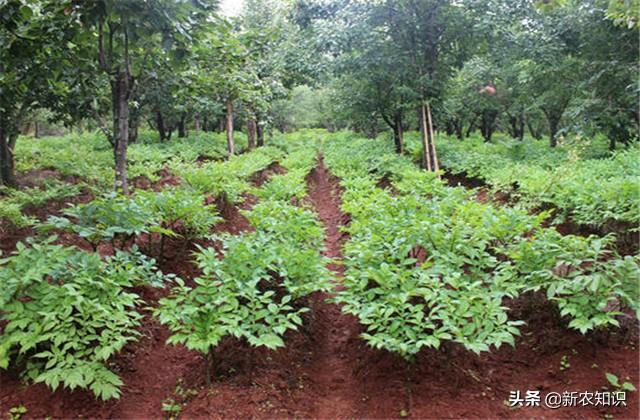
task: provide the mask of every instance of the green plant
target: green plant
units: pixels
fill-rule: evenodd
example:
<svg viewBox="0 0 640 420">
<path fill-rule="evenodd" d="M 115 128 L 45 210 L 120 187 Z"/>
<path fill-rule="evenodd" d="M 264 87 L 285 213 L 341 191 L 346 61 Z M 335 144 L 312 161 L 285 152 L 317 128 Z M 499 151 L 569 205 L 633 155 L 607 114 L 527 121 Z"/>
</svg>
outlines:
<svg viewBox="0 0 640 420">
<path fill-rule="evenodd" d="M 255 195 L 262 200 L 283 200 L 288 201 L 294 198 L 299 200 L 307 195 L 305 179 L 309 171 L 306 169 L 298 169 L 289 172 L 283 175 L 273 177 L 265 184 L 261 187 L 254 190 Z"/>
<path fill-rule="evenodd" d="M 17 170 L 24 171 L 39 168 L 51 168 L 55 169 L 65 176 L 76 176 L 91 184 L 97 186 L 100 191 L 108 190 L 113 184 L 114 177 L 111 168 L 113 161 L 113 153 L 107 148 L 107 144 L 101 134 L 97 132 L 81 134 L 70 134 L 65 136 L 41 138 L 36 141 L 21 141 L 16 144 Z"/>
<path fill-rule="evenodd" d="M 522 287 L 510 272 L 508 263 L 498 258 L 503 248 L 512 246 L 525 233 L 538 226 L 542 220 L 511 209 L 498 210 L 466 199 L 466 195 L 460 189 L 445 189 L 433 175 L 425 179 L 425 186 L 418 190 L 410 186 L 410 180 L 418 174 L 411 163 L 379 150 L 371 157 L 371 144 L 350 142 L 346 144 L 334 143 L 324 147 L 325 159 L 332 171 L 343 178 L 343 209 L 352 215 L 351 223 L 344 229 L 351 235 L 345 246 L 345 288 L 335 299 L 343 305 L 343 310 L 358 317 L 366 329 L 362 336 L 372 346 L 396 352 L 409 359 L 424 347 L 439 347 L 442 341 L 454 341 L 475 352 L 487 351 L 490 347 L 508 343 L 513 344 L 521 321 L 509 320 L 502 299 L 516 296 Z M 402 193 L 395 196 L 375 186 L 381 177 L 390 177 L 402 185 Z M 431 196 L 431 200 L 425 200 L 422 194 Z"/>
<path fill-rule="evenodd" d="M 206 354 L 209 381 L 213 362 L 213 351 L 223 337 L 230 336 L 245 340 L 253 346 L 263 346 L 273 349 L 284 345 L 283 336 L 289 329 L 295 329 L 302 324 L 302 314 L 308 310 L 300 299 L 318 290 L 328 290 L 329 286 L 325 258 L 321 256 L 319 245 L 323 239 L 322 230 L 311 212 L 283 203 L 274 202 L 269 204 L 263 203 L 248 216 L 252 222 L 256 221 L 256 231 L 239 236 L 226 235 L 218 237 L 223 246 L 224 259 L 220 259 L 217 251 L 213 248 L 201 248 L 195 257 L 203 274 L 195 279 L 196 287 L 189 287 L 179 280 L 168 298 L 162 299 L 156 313 L 161 323 L 166 324 L 173 333 L 167 342 L 182 345 Z"/>
<path fill-rule="evenodd" d="M 34 217 L 25 215 L 22 211 L 22 206 L 20 203 L 14 202 L 8 199 L 2 199 L 0 202 L 0 218 L 5 219 L 12 223 L 15 227 L 22 228 L 31 226 L 37 223 L 37 219 Z"/>
<path fill-rule="evenodd" d="M 622 315 L 621 308 L 631 308 L 637 315 L 639 310 L 638 295 L 640 291 L 640 270 L 637 257 L 628 256 L 621 259 L 609 246 L 613 240 L 612 236 L 601 238 L 593 236 L 587 238 L 569 235 L 564 237 L 552 229 L 543 229 L 526 241 L 522 241 L 506 253 L 514 261 L 513 268 L 526 286 L 526 290 L 545 290 L 548 298 L 559 305 L 561 316 L 571 316 L 569 327 L 577 329 L 583 334 L 593 329 L 619 325 L 616 317 Z"/>
<path fill-rule="evenodd" d="M 163 258 L 165 236 L 183 236 L 186 240 L 184 247 L 189 241 L 207 236 L 214 225 L 222 220 L 214 204 L 207 204 L 204 195 L 194 190 L 183 188 L 172 188 L 160 192 L 146 191 L 140 191 L 135 195 L 135 200 L 141 207 L 149 210 L 152 215 L 152 219 L 156 221 L 161 229 L 155 228 L 153 230 L 161 233 L 158 255 Z M 148 252 L 152 252 L 152 235 L 148 234 Z"/>
<path fill-rule="evenodd" d="M 24 414 L 28 412 L 27 408 L 23 405 L 12 407 L 11 407 L 8 412 L 8 416 L 9 420 L 20 420 Z"/>
<path fill-rule="evenodd" d="M 181 404 L 176 402 L 173 398 L 167 398 L 163 400 L 162 405 L 162 411 L 168 413 L 172 419 L 178 417 L 180 413 L 182 410 L 182 406 Z"/>
<path fill-rule="evenodd" d="M 144 233 L 159 233 L 165 235 L 174 235 L 174 232 L 160 226 L 156 216 L 152 209 L 127 196 L 119 195 L 115 193 L 109 193 L 86 204 L 74 205 L 63 212 L 66 217 L 50 216 L 46 223 L 42 224 L 39 229 L 46 232 L 55 229 L 72 232 L 77 234 L 91 243 L 95 250 L 100 242 L 109 241 L 114 247 L 123 245 L 137 235 Z"/>
<path fill-rule="evenodd" d="M 159 177 L 157 174 L 172 155 L 158 147 L 142 144 L 132 144 L 128 150 L 128 159 L 129 163 L 128 170 L 128 174 L 129 178 L 144 177 L 153 182 L 158 181 Z"/>
<path fill-rule="evenodd" d="M 625 391 L 635 391 L 637 390 L 635 386 L 630 382 L 626 382 L 620 383 L 620 382 L 619 378 L 615 375 L 611 373 L 607 372 L 608 373 L 605 373 L 606 378 L 610 385 L 612 385 L 615 389 Z"/>
<path fill-rule="evenodd" d="M 214 204 L 207 204 L 204 195 L 192 190 L 181 188 L 172 188 L 159 192 L 143 191 L 136 193 L 136 199 L 143 208 L 148 208 L 155 215 L 154 219 L 159 221 L 163 227 L 174 232 L 183 234 L 188 240 L 208 235 L 211 227 L 221 220 Z"/>
<path fill-rule="evenodd" d="M 571 140 L 554 149 L 549 148 L 545 141 L 530 140 L 524 142 L 506 139 L 495 143 L 486 143 L 478 136 L 462 141 L 442 135 L 439 142 L 439 153 L 444 167 L 454 174 L 464 174 L 484 180 L 495 190 L 509 193 L 511 197 L 531 208 L 546 206 L 557 208 L 559 221 L 569 218 L 580 224 L 601 226 L 612 220 L 637 224 L 640 219 L 637 201 L 640 190 L 638 179 L 639 170 L 636 147 L 606 156 L 590 156 L 587 151 L 592 149 L 590 139 Z M 408 142 L 418 142 L 417 138 L 411 133 Z"/>
<path fill-rule="evenodd" d="M 42 382 L 54 390 L 61 385 L 69 389 L 87 388 L 104 400 L 118 397 L 122 380 L 108 368 L 107 360 L 139 335 L 137 328 L 142 317 L 135 309 L 142 302 L 137 295 L 127 290 L 134 285 L 159 284 L 163 278 L 141 254 L 126 256 L 121 252 L 103 262 L 98 255 L 54 244 L 55 236 L 43 242 L 28 241 L 27 246 L 20 242 L 13 256 L 0 260 L 0 282 L 3 286 L 0 296 L 1 319 L 7 323 L 0 338 L 0 367 L 6 369 L 10 363 L 22 368 L 25 376 L 36 383 Z M 143 261 L 141 266 L 133 261 Z"/>
<path fill-rule="evenodd" d="M 250 211 L 242 212 L 256 229 L 278 239 L 284 243 L 293 243 L 307 249 L 322 249 L 324 237 L 324 230 L 321 223 L 317 219 L 314 213 L 307 209 L 295 206 L 285 202 L 277 201 L 263 201 L 254 206 Z"/>
<path fill-rule="evenodd" d="M 109 271 L 111 276 L 118 279 L 121 284 L 130 284 L 133 286 L 142 286 L 163 287 L 166 281 L 174 278 L 174 274 L 165 274 L 160 271 L 156 264 L 156 260 L 147 256 L 141 252 L 136 245 L 134 245 L 126 251 L 120 250 L 116 250 L 115 254 L 107 258 L 105 262 L 109 264 Z"/>
<path fill-rule="evenodd" d="M 24 208 L 28 206 L 39 207 L 51 200 L 58 200 L 77 195 L 81 187 L 80 185 L 68 184 L 53 180 L 45 180 L 40 187 L 34 187 L 22 189 L 13 189 L 5 187 L 0 187 L 0 218 L 6 219 L 16 226 L 21 228 L 33 225 L 37 223 L 37 218 L 25 215 L 23 212 Z"/>
<path fill-rule="evenodd" d="M 249 181 L 251 175 L 267 167 L 281 156 L 282 152 L 275 148 L 263 147 L 242 155 L 231 157 L 228 161 L 218 162 L 206 162 L 198 167 L 191 164 L 181 164 L 173 168 L 177 175 L 183 178 L 190 187 L 204 194 L 222 198 L 226 201 L 232 203 L 239 202 L 243 193 L 248 192 L 251 188 Z"/>
<path fill-rule="evenodd" d="M 442 341 L 454 341 L 475 352 L 486 351 L 503 343 L 513 344 L 522 321 L 509 319 L 503 298 L 513 298 L 528 290 L 545 290 L 549 299 L 557 303 L 562 315 L 571 317 L 569 326 L 585 333 L 592 329 L 618 325 L 617 318 L 625 307 L 637 312 L 640 274 L 636 257 L 621 257 L 611 249 L 613 238 L 562 236 L 553 229 L 540 227 L 549 214 L 528 215 L 527 208 L 496 207 L 472 201 L 464 189 L 444 187 L 434 175 L 423 175 L 406 159 L 393 154 L 388 144 L 368 140 L 354 139 L 339 133 L 324 139 L 321 149 L 329 169 L 342 180 L 342 210 L 351 215 L 351 222 L 344 229 L 350 236 L 344 247 L 345 267 L 344 289 L 336 297 L 345 311 L 358 317 L 366 329 L 362 336 L 372 346 L 389 350 L 410 358 L 424 347 L 439 347 Z M 392 181 L 391 189 L 383 190 L 377 186 L 384 177 Z"/>
</svg>

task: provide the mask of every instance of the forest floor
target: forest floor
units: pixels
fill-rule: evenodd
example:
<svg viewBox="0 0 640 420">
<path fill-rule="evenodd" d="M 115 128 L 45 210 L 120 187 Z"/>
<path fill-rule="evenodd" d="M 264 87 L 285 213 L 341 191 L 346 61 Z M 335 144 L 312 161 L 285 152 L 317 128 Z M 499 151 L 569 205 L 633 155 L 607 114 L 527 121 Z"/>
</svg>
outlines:
<svg viewBox="0 0 640 420">
<path fill-rule="evenodd" d="M 286 347 L 276 351 L 252 348 L 235 340 L 224 341 L 216 351 L 217 366 L 213 385 L 205 386 L 204 361 L 199 354 L 178 346 L 165 345 L 169 332 L 148 314 L 144 318 L 141 341 L 127 346 L 115 359 L 112 365 L 124 382 L 121 399 L 104 403 L 95 400 L 91 392 L 62 390 L 51 393 L 44 385 L 23 385 L 16 371 L 0 372 L 0 415 L 5 416 L 12 407 L 23 406 L 28 410 L 24 418 L 160 418 L 178 415 L 185 418 L 475 418 L 638 418 L 638 392 L 627 393 L 626 407 L 571 407 L 554 410 L 542 407 L 507 407 L 510 391 L 540 391 L 542 396 L 548 393 L 570 391 L 595 393 L 607 385 L 606 371 L 637 384 L 639 379 L 637 326 L 635 322 L 617 332 L 593 334 L 586 337 L 566 328 L 555 307 L 539 295 L 528 295 L 508 303 L 512 315 L 527 322 L 514 348 L 508 346 L 478 356 L 455 345 L 445 345 L 439 350 L 423 350 L 412 364 L 390 353 L 369 348 L 359 336 L 362 330 L 355 317 L 342 313 L 338 305 L 327 301 L 332 293 L 317 293 L 310 298 L 304 328 L 286 334 Z M 334 289 L 341 288 L 341 247 L 347 238 L 339 228 L 349 220 L 340 210 L 340 189 L 338 179 L 332 176 L 319 157 L 317 166 L 308 177 L 309 196 L 306 202 L 314 207 L 326 230 L 325 255 L 335 260 L 330 266 L 335 274 Z M 177 252 L 160 266 L 163 270 L 176 273 L 190 282 L 198 273 L 187 252 Z M 225 221 L 218 229 L 235 233 L 251 228 L 236 207 L 222 211 Z M 144 289 L 139 292 L 152 307 L 165 294 L 165 290 Z M 18 232 L 8 232 L 13 243 Z M 256 200 L 248 196 L 246 207 Z M 6 240 L 0 232 L 0 243 Z M 265 182 L 261 175 L 256 182 Z"/>
</svg>

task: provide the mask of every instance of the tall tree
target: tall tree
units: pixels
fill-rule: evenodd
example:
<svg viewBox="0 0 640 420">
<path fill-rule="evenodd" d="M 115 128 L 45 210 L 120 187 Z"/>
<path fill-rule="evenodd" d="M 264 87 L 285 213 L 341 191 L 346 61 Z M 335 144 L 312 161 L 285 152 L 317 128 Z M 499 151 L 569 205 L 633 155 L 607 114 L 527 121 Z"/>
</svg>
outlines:
<svg viewBox="0 0 640 420">
<path fill-rule="evenodd" d="M 149 53 L 159 46 L 167 50 L 181 39 L 189 39 L 189 33 L 193 23 L 191 16 L 193 9 L 192 3 L 167 0 L 139 1 L 131 0 L 97 0 L 89 2 L 75 0 L 76 8 L 81 11 L 83 21 L 87 27 L 96 32 L 97 54 L 96 58 L 99 69 L 107 75 L 111 93 L 111 109 L 112 123 L 110 128 L 96 115 L 113 149 L 115 166 L 115 188 L 128 194 L 127 171 L 127 152 L 129 137 L 130 103 L 136 84 L 143 70 L 140 62 L 147 58 Z M 200 1 L 193 4 L 209 8 L 211 4 Z"/>
<path fill-rule="evenodd" d="M 74 84 L 73 57 L 78 47 L 75 43 L 79 28 L 69 1 L 27 0 L 7 0 L 0 2 L 0 185 L 16 186 L 17 182 L 15 173 L 14 152 L 21 124 L 32 109 L 46 107 L 63 113 L 63 104 Z"/>
</svg>

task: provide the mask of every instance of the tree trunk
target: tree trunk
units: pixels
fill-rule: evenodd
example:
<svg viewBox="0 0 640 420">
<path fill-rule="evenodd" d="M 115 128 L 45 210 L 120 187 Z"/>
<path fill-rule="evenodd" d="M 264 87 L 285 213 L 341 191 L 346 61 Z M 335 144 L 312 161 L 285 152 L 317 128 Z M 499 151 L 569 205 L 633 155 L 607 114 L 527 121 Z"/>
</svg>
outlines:
<svg viewBox="0 0 640 420">
<path fill-rule="evenodd" d="M 247 121 L 247 130 L 248 146 L 249 150 L 252 150 L 256 148 L 256 121 L 254 117 L 249 117 Z"/>
<path fill-rule="evenodd" d="M 559 125 L 560 120 L 559 116 L 556 115 L 550 112 L 549 113 L 545 112 L 549 126 L 549 143 L 552 148 L 557 146 L 557 133 Z"/>
<path fill-rule="evenodd" d="M 379 127 L 375 118 L 371 123 L 370 126 L 370 138 L 373 139 L 377 138 L 379 134 Z"/>
<path fill-rule="evenodd" d="M 469 125 L 465 134 L 465 138 L 468 138 L 475 129 L 475 125 L 477 120 L 477 116 L 475 116 L 471 121 Z"/>
<path fill-rule="evenodd" d="M 507 112 L 509 123 L 509 133 L 512 138 L 522 141 L 524 137 L 525 125 L 525 116 L 524 111 L 519 111 L 516 115 L 512 115 Z"/>
<path fill-rule="evenodd" d="M 138 133 L 140 118 L 139 112 L 135 112 L 130 115 L 129 124 L 129 138 L 128 142 L 129 144 L 133 144 L 137 142 L 138 138 Z"/>
<path fill-rule="evenodd" d="M 194 129 L 196 132 L 200 132 L 201 129 L 200 124 L 200 114 L 198 113 L 196 113 L 194 117 Z"/>
<path fill-rule="evenodd" d="M 235 154 L 235 147 L 233 135 L 233 100 L 227 100 L 226 105 L 226 128 L 228 151 L 229 155 L 232 156 Z"/>
<path fill-rule="evenodd" d="M 519 141 L 523 141 L 525 132 L 525 119 L 526 119 L 524 111 L 523 111 L 519 114 L 518 121 L 518 128 L 519 130 L 518 135 Z"/>
<path fill-rule="evenodd" d="M 40 123 L 37 121 L 35 121 L 34 128 L 34 137 L 36 138 L 40 138 Z"/>
<path fill-rule="evenodd" d="M 517 117 L 512 115 L 508 114 L 509 126 L 509 133 L 513 139 L 520 137 L 519 136 L 517 120 Z"/>
<path fill-rule="evenodd" d="M 427 126 L 429 135 L 430 155 L 432 159 L 432 167 L 435 172 L 439 171 L 439 164 L 436 149 L 432 115 L 429 103 L 427 101 L 426 108 Z"/>
<path fill-rule="evenodd" d="M 395 115 L 393 128 L 394 134 L 394 141 L 397 154 L 403 154 L 404 152 L 403 134 L 402 115 L 399 113 Z"/>
<path fill-rule="evenodd" d="M 167 134 L 165 128 L 164 119 L 162 113 L 159 108 L 155 108 L 156 123 L 156 127 L 159 134 L 160 139 L 161 143 L 167 139 Z"/>
<path fill-rule="evenodd" d="M 460 140 L 463 140 L 464 136 L 463 129 L 463 124 L 461 119 L 457 119 L 454 123 L 454 129 L 456 137 Z"/>
<path fill-rule="evenodd" d="M 127 174 L 127 153 L 129 134 L 129 106 L 128 102 L 132 81 L 130 76 L 127 71 L 121 70 L 118 74 L 116 79 L 112 83 L 112 90 L 114 113 L 114 140 L 115 177 L 115 190 L 121 189 L 124 194 L 128 194 Z"/>
<path fill-rule="evenodd" d="M 541 135 L 540 132 L 536 130 L 531 122 L 532 121 L 527 121 L 526 124 L 531 134 L 534 139 L 539 140 L 541 139 Z"/>
<path fill-rule="evenodd" d="M 183 113 L 178 123 L 178 138 L 182 138 L 186 137 L 186 114 Z"/>
<path fill-rule="evenodd" d="M 428 130 L 426 118 L 426 108 L 423 104 L 419 111 L 419 117 L 421 137 L 422 149 L 421 164 L 422 168 L 432 172 L 430 151 L 430 147 L 428 143 Z"/>
<path fill-rule="evenodd" d="M 445 131 L 448 136 L 454 135 L 455 131 L 454 123 L 450 120 L 449 119 L 446 123 L 445 127 Z"/>
<path fill-rule="evenodd" d="M 486 142 L 490 142 L 493 134 L 494 130 L 495 121 L 497 117 L 497 112 L 493 110 L 487 110 L 482 113 L 481 124 L 481 129 L 482 135 L 485 141 Z"/>
<path fill-rule="evenodd" d="M 257 146 L 260 147 L 264 146 L 264 128 L 263 124 L 259 123 L 257 123 L 256 131 L 257 133 Z"/>
<path fill-rule="evenodd" d="M 13 152 L 17 138 L 17 131 L 15 134 L 9 132 L 6 127 L 0 126 L 0 185 L 12 187 L 18 186 L 15 175 L 15 169 L 14 154 Z"/>
</svg>

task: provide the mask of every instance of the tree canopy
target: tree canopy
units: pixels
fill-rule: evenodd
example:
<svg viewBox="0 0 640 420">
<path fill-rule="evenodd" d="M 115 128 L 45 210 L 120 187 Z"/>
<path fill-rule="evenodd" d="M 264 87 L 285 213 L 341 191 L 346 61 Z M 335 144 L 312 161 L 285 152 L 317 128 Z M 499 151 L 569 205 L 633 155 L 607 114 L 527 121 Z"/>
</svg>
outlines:
<svg viewBox="0 0 640 420">
<path fill-rule="evenodd" d="M 322 126 L 330 129 L 351 128 L 373 137 L 388 129 L 398 153 L 404 153 L 403 132 L 416 129 L 422 132 L 424 168 L 438 169 L 436 132 L 446 132 L 462 139 L 477 129 L 488 143 L 499 130 L 517 138 L 547 136 L 551 148 L 568 133 L 592 136 L 601 133 L 608 136 L 611 150 L 638 139 L 638 1 L 436 0 L 346 0 L 246 1 L 239 17 L 221 16 L 217 0 L 92 0 L 5 0 L 0 2 L 0 153 L 3 184 L 15 185 L 13 149 L 20 130 L 33 111 L 47 108 L 49 117 L 72 126 L 82 121 L 101 129 L 113 150 L 117 189 L 127 190 L 127 145 L 137 140 L 139 126 L 145 123 L 158 132 L 161 142 L 186 135 L 187 130 L 226 130 L 229 155 L 235 154 L 234 126 L 247 133 L 250 148 L 265 144 L 264 131 L 293 129 L 303 126 Z M 293 101 L 308 103 L 312 111 L 301 110 Z"/>
</svg>

